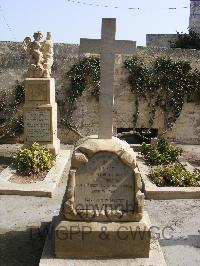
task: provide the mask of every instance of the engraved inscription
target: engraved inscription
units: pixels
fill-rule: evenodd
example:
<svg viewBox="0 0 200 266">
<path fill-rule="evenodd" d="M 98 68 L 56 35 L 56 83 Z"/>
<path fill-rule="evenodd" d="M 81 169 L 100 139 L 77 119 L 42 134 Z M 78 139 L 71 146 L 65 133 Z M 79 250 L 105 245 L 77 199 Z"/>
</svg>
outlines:
<svg viewBox="0 0 200 266">
<path fill-rule="evenodd" d="M 28 101 L 47 101 L 47 85 L 45 84 L 39 84 L 35 85 L 33 84 L 29 84 L 29 86 L 28 91 L 29 89 L 28 96 Z"/>
<path fill-rule="evenodd" d="M 51 114 L 49 110 L 41 109 L 35 109 L 37 108 L 30 110 L 26 111 L 25 119 L 26 135 L 26 141 L 31 141 L 29 142 L 38 141 L 51 141 L 51 135 L 50 126 L 51 128 L 50 121 L 50 116 Z"/>
<path fill-rule="evenodd" d="M 99 152 L 92 157 L 87 164 L 78 169 L 76 173 L 75 188 L 75 195 L 74 208 L 77 210 L 85 209 L 88 210 L 97 210 L 99 211 L 107 209 L 112 209 L 131 211 L 134 209 L 134 178 L 132 170 L 127 166 L 121 162 L 117 155 L 107 152 Z"/>
</svg>

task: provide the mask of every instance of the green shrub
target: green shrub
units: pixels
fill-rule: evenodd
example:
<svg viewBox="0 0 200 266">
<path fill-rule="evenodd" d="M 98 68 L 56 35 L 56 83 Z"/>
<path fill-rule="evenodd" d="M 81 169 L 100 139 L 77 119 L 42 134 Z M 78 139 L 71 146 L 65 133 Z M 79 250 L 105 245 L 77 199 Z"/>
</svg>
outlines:
<svg viewBox="0 0 200 266">
<path fill-rule="evenodd" d="M 159 139 L 158 142 L 157 147 L 153 147 L 152 145 L 147 145 L 149 144 L 143 143 L 141 146 L 141 152 L 145 159 L 152 165 L 156 165 L 167 164 L 177 162 L 178 158 L 183 152 L 184 151 L 180 148 L 177 148 L 170 144 L 165 140 L 163 139 Z"/>
<path fill-rule="evenodd" d="M 13 156 L 13 164 L 19 174 L 25 175 L 38 174 L 50 170 L 54 163 L 53 157 L 49 150 L 45 148 L 43 148 L 37 143 L 33 143 L 31 147 L 29 148 L 23 148 L 19 150 L 17 154 Z"/>
<path fill-rule="evenodd" d="M 100 59 L 96 57 L 86 57 L 74 65 L 72 67 L 68 73 L 67 72 L 67 77 L 70 78 L 71 84 L 71 88 L 69 97 L 69 101 L 72 102 L 76 101 L 77 98 L 81 96 L 83 92 L 88 85 L 93 87 L 92 95 L 94 96 L 98 96 L 99 95 L 100 83 Z"/>
<path fill-rule="evenodd" d="M 199 97 L 195 97 L 200 94 L 200 71 L 192 68 L 190 62 L 181 60 L 174 61 L 169 57 L 159 57 L 147 64 L 145 63 L 144 58 L 136 57 L 135 56 L 124 61 L 124 67 L 129 72 L 128 81 L 131 91 L 135 96 L 135 101 L 136 111 L 134 115 L 134 127 L 136 127 L 139 114 L 139 104 L 142 98 L 147 102 L 149 111 L 149 128 L 152 128 L 155 117 L 156 111 L 159 107 L 163 113 L 164 123 L 164 129 L 166 130 L 171 129 L 176 120 L 180 114 L 184 103 L 192 99 L 198 103 Z"/>
<path fill-rule="evenodd" d="M 195 186 L 199 186 L 198 180 L 199 182 L 200 180 L 200 170 L 196 169 L 191 173 L 187 170 L 185 166 L 179 163 L 176 163 L 172 165 L 163 166 L 153 169 L 148 176 L 156 185 L 160 187 L 163 186 L 173 186 L 182 187 Z"/>
<path fill-rule="evenodd" d="M 176 41 L 170 43 L 171 48 L 175 48 L 190 49 L 195 49 L 199 50 L 200 48 L 200 34 L 191 29 L 189 29 L 189 34 L 184 34 L 177 32 L 177 37 Z"/>
</svg>

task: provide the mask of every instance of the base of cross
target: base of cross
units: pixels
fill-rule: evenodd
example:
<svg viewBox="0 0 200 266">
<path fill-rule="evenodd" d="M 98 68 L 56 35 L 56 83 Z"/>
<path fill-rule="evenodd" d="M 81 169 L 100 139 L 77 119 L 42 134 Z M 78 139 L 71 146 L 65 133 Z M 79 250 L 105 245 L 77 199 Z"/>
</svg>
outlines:
<svg viewBox="0 0 200 266">
<path fill-rule="evenodd" d="M 144 206 L 144 195 L 141 191 L 142 186 L 140 173 L 137 166 L 135 153 L 128 143 L 114 137 L 111 139 L 99 139 L 95 136 L 91 136 L 85 140 L 76 148 L 72 158 L 72 162 L 62 209 L 63 218 L 55 230 L 55 255 L 59 258 L 73 258 L 77 259 L 98 258 L 144 258 L 149 257 L 150 241 L 151 235 L 148 220 L 143 214 Z"/>
<path fill-rule="evenodd" d="M 116 222 L 105 223 L 99 222 L 89 222 L 63 221 L 55 228 L 55 256 L 58 258 L 84 259 L 105 258 L 109 259 L 112 258 L 148 258 L 149 256 L 151 234 L 150 231 L 150 226 L 148 222 L 148 218 L 144 216 L 142 220 L 138 222 L 122 222 L 124 223 Z"/>
<path fill-rule="evenodd" d="M 129 144 L 117 138 L 108 139 L 100 139 L 96 136 L 90 136 L 89 138 L 83 139 L 81 143 L 75 150 L 72 157 L 72 162 L 68 178 L 66 190 L 59 217 L 53 220 L 50 230 L 53 235 L 47 237 L 46 242 L 40 262 L 40 266 L 49 265 L 47 266 L 72 265 L 76 266 L 87 265 L 103 265 L 107 266 L 118 265 L 153 265 L 166 266 L 164 258 L 160 247 L 158 241 L 151 238 L 151 228 L 148 215 L 144 210 L 144 195 L 141 190 L 142 189 L 141 176 L 137 167 L 136 156 Z"/>
<path fill-rule="evenodd" d="M 87 227 L 78 227 L 84 231 L 77 231 L 77 226 L 81 224 L 73 222 L 66 222 L 65 226 L 75 226 L 64 233 L 64 228 L 60 228 L 58 232 L 59 227 L 56 228 L 56 233 L 54 230 L 56 222 L 58 221 L 54 220 L 51 225 L 50 232 L 55 232 L 55 234 L 51 237 L 47 236 L 41 259 L 40 260 L 40 266 L 61 266 L 65 265 L 84 266 L 102 265 L 109 266 L 123 265 L 146 266 L 152 265 L 159 266 L 165 266 L 167 265 L 160 246 L 158 240 L 149 239 L 149 235 L 147 231 L 141 232 L 141 239 L 144 234 L 144 240 L 134 240 L 134 234 L 139 235 L 139 230 L 134 231 L 135 226 L 131 227 L 132 231 L 131 233 L 130 226 L 126 229 L 126 223 L 118 224 L 118 232 L 116 227 L 113 232 L 114 227 L 111 222 L 106 235 L 104 231 L 102 233 L 102 227 L 108 224 L 94 223 L 96 224 L 87 223 L 83 225 Z M 65 256 L 71 250 L 72 253 L 66 258 L 57 258 L 55 255 L 54 246 L 56 235 L 61 238 L 63 236 L 63 240 L 60 239 L 60 249 L 64 252 Z M 150 223 L 148 215 L 144 213 L 143 224 L 139 224 L 144 226 L 144 220 L 149 225 Z M 132 256 L 135 254 L 145 257 L 135 258 Z M 72 249 L 71 242 L 74 241 L 75 249 Z M 101 254 L 105 255 L 103 257 L 97 257 L 96 254 Z M 93 232 L 90 234 L 90 224 Z M 92 254 L 92 259 L 87 256 Z M 117 241 L 114 241 L 113 237 L 117 238 Z M 127 257 L 123 256 L 129 252 Z M 84 260 L 79 258 L 84 256 Z M 110 249 L 112 252 L 112 259 L 111 256 Z M 95 239 L 99 240 L 96 243 Z M 68 241 L 67 245 L 64 244 Z M 107 239 L 108 235 L 110 239 Z M 126 253 L 122 253 L 123 250 Z M 110 258 L 105 258 L 105 256 Z M 142 244 L 143 241 L 144 247 Z"/>
</svg>

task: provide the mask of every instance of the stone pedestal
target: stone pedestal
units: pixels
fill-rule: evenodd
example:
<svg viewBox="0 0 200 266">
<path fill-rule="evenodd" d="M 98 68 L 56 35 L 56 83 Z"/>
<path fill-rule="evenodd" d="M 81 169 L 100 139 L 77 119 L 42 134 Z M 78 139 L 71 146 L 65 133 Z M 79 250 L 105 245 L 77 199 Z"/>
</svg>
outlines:
<svg viewBox="0 0 200 266">
<path fill-rule="evenodd" d="M 32 143 L 36 142 L 45 147 L 50 149 L 53 155 L 58 155 L 60 147 L 60 142 L 57 136 L 57 104 L 55 101 L 55 80 L 52 78 L 26 78 L 25 81 L 25 94 L 24 117 L 24 145 L 29 147 Z"/>
<path fill-rule="evenodd" d="M 148 258 L 149 256 L 151 232 L 150 231 L 150 227 L 144 216 L 142 220 L 138 222 L 126 222 L 122 223 L 116 222 L 105 223 L 99 222 L 77 222 L 63 221 L 56 227 L 55 234 L 55 254 L 57 258 L 72 259 L 83 259 L 116 258 Z"/>
</svg>

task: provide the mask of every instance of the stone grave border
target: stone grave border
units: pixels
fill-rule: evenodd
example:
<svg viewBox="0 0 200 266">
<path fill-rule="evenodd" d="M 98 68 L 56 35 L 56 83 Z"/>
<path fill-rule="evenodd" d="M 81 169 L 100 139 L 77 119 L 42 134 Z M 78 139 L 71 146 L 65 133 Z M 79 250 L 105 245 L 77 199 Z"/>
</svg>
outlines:
<svg viewBox="0 0 200 266">
<path fill-rule="evenodd" d="M 137 162 L 139 170 L 141 174 L 143 185 L 145 195 L 146 199 L 160 200 L 181 199 L 200 199 L 200 186 L 198 187 L 159 187 L 152 183 L 148 177 L 147 178 L 148 171 L 149 173 L 149 168 L 145 163 L 143 159 L 137 157 Z"/>
<path fill-rule="evenodd" d="M 29 184 L 20 184 L 12 183 L 8 181 L 11 176 L 17 172 L 10 166 L 9 166 L 0 173 L 0 195 L 18 195 L 25 196 L 48 197 L 53 197 L 54 193 L 55 190 L 61 179 L 64 172 L 65 171 L 67 176 L 69 171 L 71 163 L 71 158 L 72 152 L 69 150 L 60 150 L 60 152 L 58 156 L 57 157 L 55 165 L 53 166 L 47 174 L 44 180 Z"/>
</svg>

